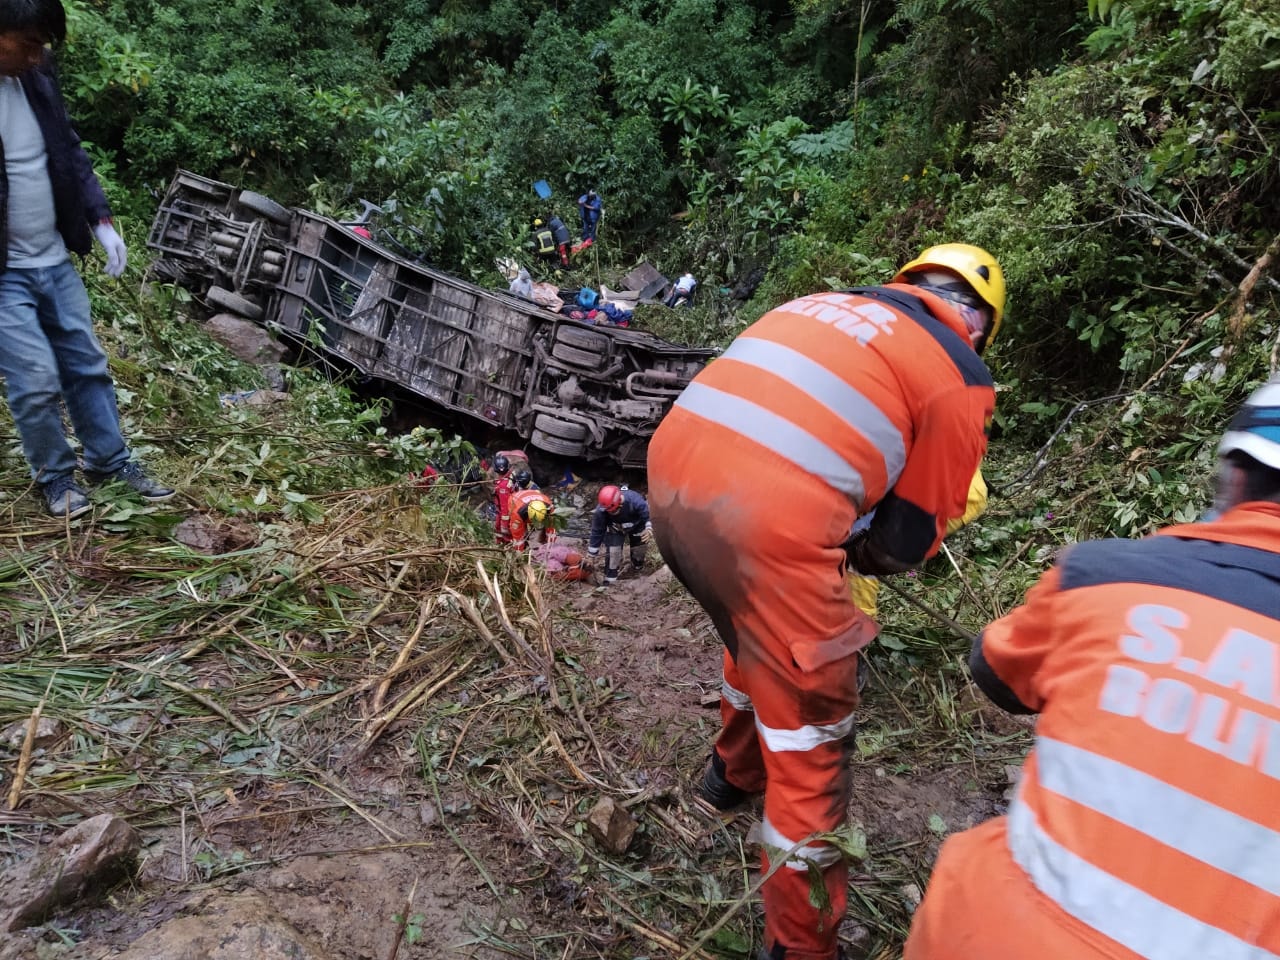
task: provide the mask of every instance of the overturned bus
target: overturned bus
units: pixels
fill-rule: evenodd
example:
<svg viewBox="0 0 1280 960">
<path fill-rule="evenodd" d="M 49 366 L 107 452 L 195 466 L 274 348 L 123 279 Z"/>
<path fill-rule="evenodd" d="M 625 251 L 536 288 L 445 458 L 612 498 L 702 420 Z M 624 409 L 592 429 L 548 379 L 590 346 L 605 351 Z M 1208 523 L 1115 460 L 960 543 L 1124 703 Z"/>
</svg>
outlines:
<svg viewBox="0 0 1280 960">
<path fill-rule="evenodd" d="M 211 307 L 259 321 L 286 338 L 315 347 L 371 377 L 387 381 L 442 407 L 519 434 L 537 448 L 562 456 L 612 460 L 625 467 L 643 467 L 649 438 L 677 395 L 714 353 L 712 349 L 678 346 L 641 330 L 597 326 L 573 320 L 506 293 L 487 290 L 411 260 L 336 221 L 305 210 L 286 208 L 265 196 L 180 170 L 170 184 L 152 225 L 147 244 L 157 253 L 153 274 L 191 290 Z"/>
</svg>

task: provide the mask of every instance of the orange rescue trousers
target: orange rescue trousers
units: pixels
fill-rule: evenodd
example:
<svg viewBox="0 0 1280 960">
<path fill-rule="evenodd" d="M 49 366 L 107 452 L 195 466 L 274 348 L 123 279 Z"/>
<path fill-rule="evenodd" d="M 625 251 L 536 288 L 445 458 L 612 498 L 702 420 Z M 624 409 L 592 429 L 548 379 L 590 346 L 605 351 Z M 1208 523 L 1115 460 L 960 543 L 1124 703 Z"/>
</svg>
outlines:
<svg viewBox="0 0 1280 960">
<path fill-rule="evenodd" d="M 858 651 L 874 637 L 875 624 L 853 606 L 844 580 L 842 543 L 852 521 L 827 509 L 803 509 L 830 497 L 822 482 L 761 452 L 759 447 L 675 409 L 654 437 L 649 450 L 649 500 L 655 535 L 664 560 L 711 617 L 725 645 L 721 732 L 715 747 L 728 782 L 745 791 L 764 791 L 763 868 L 769 870 L 770 856 L 792 851 L 786 862 L 763 886 L 766 950 L 789 960 L 830 960 L 837 955 L 837 932 L 846 908 L 847 867 L 836 847 L 814 836 L 834 831 L 845 822 L 850 794 L 849 761 L 853 745 Z M 743 475 L 761 478 L 748 487 L 740 482 Z M 797 506 L 784 514 L 775 507 L 779 502 Z"/>
</svg>

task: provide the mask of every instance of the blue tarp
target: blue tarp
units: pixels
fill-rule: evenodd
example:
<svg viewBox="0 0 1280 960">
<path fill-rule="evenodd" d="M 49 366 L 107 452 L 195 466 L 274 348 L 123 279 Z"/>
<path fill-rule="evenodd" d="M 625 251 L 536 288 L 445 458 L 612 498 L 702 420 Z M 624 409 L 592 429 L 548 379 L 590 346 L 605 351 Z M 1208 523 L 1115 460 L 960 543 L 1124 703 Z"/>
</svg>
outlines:
<svg viewBox="0 0 1280 960">
<path fill-rule="evenodd" d="M 534 190 L 541 199 L 548 199 L 552 196 L 552 191 L 546 180 L 537 180 L 532 185 Z"/>
</svg>

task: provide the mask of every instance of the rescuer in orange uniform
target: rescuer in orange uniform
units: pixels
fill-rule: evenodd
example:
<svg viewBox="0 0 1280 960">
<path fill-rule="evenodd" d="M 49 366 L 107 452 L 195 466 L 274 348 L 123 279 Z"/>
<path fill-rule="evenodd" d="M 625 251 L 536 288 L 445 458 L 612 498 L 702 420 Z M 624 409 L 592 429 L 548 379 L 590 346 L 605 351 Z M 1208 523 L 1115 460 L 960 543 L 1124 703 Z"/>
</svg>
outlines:
<svg viewBox="0 0 1280 960">
<path fill-rule="evenodd" d="M 649 446 L 648 478 L 653 527 L 661 554 L 712 619 L 725 645 L 722 728 L 700 788 L 706 801 L 726 810 L 764 789 L 764 859 L 789 851 L 786 862 L 763 886 L 766 952 L 773 960 L 829 960 L 837 955 L 837 931 L 846 903 L 847 869 L 836 846 L 811 837 L 842 825 L 848 806 L 858 653 L 876 634 L 876 623 L 856 609 L 844 580 L 845 565 L 875 576 L 916 567 L 937 550 L 948 520 L 963 515 L 970 482 L 983 454 L 995 400 L 992 380 L 978 354 L 998 330 L 1006 287 L 999 265 L 986 251 L 966 244 L 945 244 L 925 251 L 885 286 L 807 296 L 770 311 L 741 335 L 687 387 L 657 430 Z M 850 538 L 856 518 L 876 509 L 870 529 Z M 811 901 L 810 864 L 826 889 Z"/>
<path fill-rule="evenodd" d="M 549 518 L 554 511 L 554 505 L 547 495 L 536 489 L 519 489 L 509 495 L 511 545 L 518 551 L 524 551 L 535 533 L 538 537 L 537 543 L 544 544 L 554 538 L 548 527 Z"/>
<path fill-rule="evenodd" d="M 1034 957 L 1045 960 L 1184 960 L 1261 960 L 1280 956 L 1280 378 L 1258 389 L 1232 421 L 1219 447 L 1216 519 L 1167 528 L 1141 541 L 1108 540 L 1077 544 L 1029 591 L 1024 605 L 988 626 L 975 643 L 969 663 L 975 680 L 996 704 L 1011 712 L 1038 713 L 1037 736 L 1008 814 L 950 838 L 943 847 L 905 949 L 908 960 Z"/>
</svg>

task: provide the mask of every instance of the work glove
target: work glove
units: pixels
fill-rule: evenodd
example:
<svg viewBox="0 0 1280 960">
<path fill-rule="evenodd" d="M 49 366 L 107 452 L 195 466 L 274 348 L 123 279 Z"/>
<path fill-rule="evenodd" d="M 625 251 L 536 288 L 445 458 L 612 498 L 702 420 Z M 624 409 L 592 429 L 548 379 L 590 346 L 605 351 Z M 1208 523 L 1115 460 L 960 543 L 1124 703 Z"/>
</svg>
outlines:
<svg viewBox="0 0 1280 960">
<path fill-rule="evenodd" d="M 641 539 L 644 544 L 652 544 L 654 541 L 654 536 L 653 529 L 651 524 L 647 524 L 641 534 Z"/>
<path fill-rule="evenodd" d="M 127 252 L 125 243 L 109 221 L 104 221 L 97 224 L 93 227 L 94 235 L 103 248 L 106 254 L 106 263 L 104 269 L 109 277 L 118 278 L 123 274 L 127 263 Z"/>
<path fill-rule="evenodd" d="M 875 575 L 875 571 L 867 568 L 875 565 L 869 553 L 869 529 L 865 527 L 859 530 L 855 530 L 849 538 L 842 545 L 845 551 L 848 565 L 851 569 L 863 575 L 870 576 Z"/>
<path fill-rule="evenodd" d="M 855 531 L 842 545 L 845 551 L 849 567 L 865 576 L 885 576 L 901 573 L 911 569 L 911 565 L 899 561 L 884 551 L 875 547 L 871 541 L 869 528 Z"/>
</svg>

